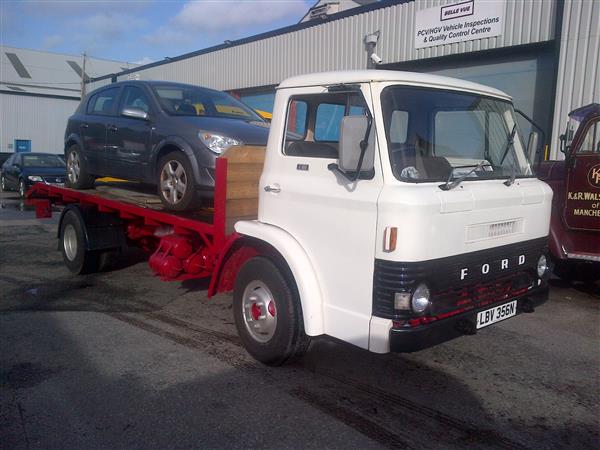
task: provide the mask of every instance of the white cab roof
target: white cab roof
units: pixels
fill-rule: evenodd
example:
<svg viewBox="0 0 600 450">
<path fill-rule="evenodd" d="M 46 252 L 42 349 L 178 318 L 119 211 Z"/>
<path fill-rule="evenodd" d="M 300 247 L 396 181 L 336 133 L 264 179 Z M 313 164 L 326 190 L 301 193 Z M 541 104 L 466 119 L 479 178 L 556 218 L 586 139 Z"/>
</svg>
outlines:
<svg viewBox="0 0 600 450">
<path fill-rule="evenodd" d="M 499 90 L 480 84 L 449 77 L 413 72 L 396 71 L 386 70 L 358 70 L 354 71 L 341 71 L 325 72 L 302 75 L 291 77 L 283 81 L 277 88 L 287 88 L 317 86 L 327 86 L 337 84 L 351 84 L 371 82 L 396 82 L 400 84 L 405 84 L 423 86 L 443 89 L 462 90 L 501 98 L 511 100 L 509 95 Z"/>
</svg>

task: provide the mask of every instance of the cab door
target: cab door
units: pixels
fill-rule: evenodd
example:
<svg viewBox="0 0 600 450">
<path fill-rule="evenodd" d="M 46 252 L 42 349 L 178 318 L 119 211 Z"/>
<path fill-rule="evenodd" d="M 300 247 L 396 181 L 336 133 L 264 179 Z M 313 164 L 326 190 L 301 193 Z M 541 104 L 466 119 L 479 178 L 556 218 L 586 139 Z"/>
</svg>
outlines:
<svg viewBox="0 0 600 450">
<path fill-rule="evenodd" d="M 600 216 L 600 117 L 596 116 L 581 125 L 571 145 L 567 172 L 566 195 L 565 208 L 563 214 L 564 220 L 568 227 L 574 229 L 599 230 Z"/>
<path fill-rule="evenodd" d="M 370 178 L 351 182 L 328 169 L 329 165 L 338 161 L 338 145 L 341 119 L 346 115 L 363 114 L 372 106 L 369 90 L 355 92 L 329 92 L 322 87 L 287 90 L 293 95 L 278 95 L 274 111 L 287 111 L 274 117 L 271 130 L 285 130 L 270 134 L 266 161 L 260 184 L 259 220 L 280 227 L 291 235 L 307 253 L 319 282 L 324 303 L 325 333 L 368 349 L 369 326 L 372 310 L 372 290 L 377 212 L 377 200 L 383 184 L 379 162 L 376 155 L 374 175 Z M 372 131 L 368 144 L 377 146 L 376 133 Z"/>
</svg>

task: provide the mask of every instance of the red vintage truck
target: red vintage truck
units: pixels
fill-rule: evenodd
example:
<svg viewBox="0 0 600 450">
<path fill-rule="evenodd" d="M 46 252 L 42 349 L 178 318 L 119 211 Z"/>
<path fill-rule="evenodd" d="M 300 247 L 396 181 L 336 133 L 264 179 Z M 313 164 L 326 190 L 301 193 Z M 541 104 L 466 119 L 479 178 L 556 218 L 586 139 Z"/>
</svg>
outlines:
<svg viewBox="0 0 600 450">
<path fill-rule="evenodd" d="M 556 275 L 566 280 L 595 281 L 600 279 L 600 104 L 593 103 L 574 110 L 569 115 L 566 131 L 561 137 L 561 150 L 565 156 L 564 160 L 544 161 L 538 164 L 536 172 L 539 178 L 549 184 L 554 191 L 549 240 L 549 250 L 555 265 L 554 271 Z"/>
</svg>

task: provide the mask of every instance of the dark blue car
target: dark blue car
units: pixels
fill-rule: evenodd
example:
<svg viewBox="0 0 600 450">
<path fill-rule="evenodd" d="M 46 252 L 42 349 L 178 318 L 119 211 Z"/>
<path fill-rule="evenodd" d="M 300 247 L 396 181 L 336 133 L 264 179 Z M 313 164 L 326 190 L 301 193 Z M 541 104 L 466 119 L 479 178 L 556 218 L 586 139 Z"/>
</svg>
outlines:
<svg viewBox="0 0 600 450">
<path fill-rule="evenodd" d="M 42 182 L 48 184 L 63 186 L 66 178 L 66 166 L 64 160 L 55 154 L 43 153 L 14 153 L 2 166 L 2 172 L 0 176 L 0 184 L 3 191 L 12 190 L 17 190 L 22 198 L 30 186 L 38 182 Z"/>
</svg>

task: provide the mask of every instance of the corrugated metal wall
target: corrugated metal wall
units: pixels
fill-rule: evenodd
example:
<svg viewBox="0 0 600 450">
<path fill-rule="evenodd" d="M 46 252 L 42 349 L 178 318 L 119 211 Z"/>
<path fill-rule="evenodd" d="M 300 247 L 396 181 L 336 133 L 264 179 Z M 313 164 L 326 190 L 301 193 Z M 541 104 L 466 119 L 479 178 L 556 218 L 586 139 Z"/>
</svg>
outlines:
<svg viewBox="0 0 600 450">
<path fill-rule="evenodd" d="M 600 102 L 600 1 L 578 0 L 565 0 L 562 25 L 562 33 L 560 47 L 560 54 L 553 124 L 551 158 L 562 157 L 559 151 L 559 136 L 564 130 L 568 113 L 575 108 L 594 102 Z"/>
<path fill-rule="evenodd" d="M 71 100 L 52 98 L 8 94 L 2 93 L 0 97 L 0 152 L 10 152 L 15 150 L 9 148 L 9 144 L 14 144 L 14 139 L 27 139 L 32 141 L 32 151 L 39 152 L 62 153 L 64 145 L 64 134 L 68 117 L 73 114 L 79 104 L 79 100 Z"/>
<path fill-rule="evenodd" d="M 300 74 L 330 70 L 363 69 L 366 65 L 366 55 L 363 43 L 364 35 L 381 29 L 381 37 L 376 50 L 385 63 L 399 62 L 544 41 L 553 39 L 556 4 L 554 0 L 506 0 L 505 9 L 504 31 L 502 36 L 415 50 L 414 45 L 415 10 L 457 2 L 452 0 L 418 0 L 414 2 L 395 5 L 347 17 L 296 31 L 154 67 L 143 69 L 132 74 L 120 76 L 119 80 L 137 77 L 144 79 L 159 79 L 193 83 L 223 90 L 248 88 L 277 84 L 287 77 Z M 93 88 L 106 84 L 109 80 L 94 83 Z"/>
</svg>

